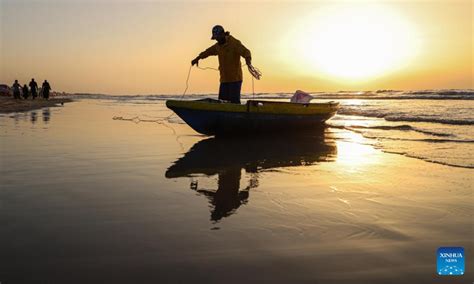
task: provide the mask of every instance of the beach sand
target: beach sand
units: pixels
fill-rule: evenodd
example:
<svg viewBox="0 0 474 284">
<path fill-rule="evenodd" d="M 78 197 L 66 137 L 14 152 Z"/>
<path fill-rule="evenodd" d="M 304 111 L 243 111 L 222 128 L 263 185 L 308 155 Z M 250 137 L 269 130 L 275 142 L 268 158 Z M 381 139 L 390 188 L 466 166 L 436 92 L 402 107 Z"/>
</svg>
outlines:
<svg viewBox="0 0 474 284">
<path fill-rule="evenodd" d="M 223 140 L 198 135 L 174 116 L 169 123 L 159 119 L 170 114 L 161 102 L 149 104 L 80 100 L 67 106 L 37 113 L 29 112 L 0 117 L 1 132 L 0 249 L 0 282 L 5 283 L 388 283 L 470 283 L 474 280 L 473 249 L 473 218 L 474 206 L 472 170 L 431 163 L 399 155 L 385 153 L 370 146 L 360 134 L 340 129 L 329 129 L 310 138 L 282 137 Z M 443 246 L 463 246 L 467 254 L 465 276 L 437 276 L 436 250 Z"/>
<path fill-rule="evenodd" d="M 50 98 L 49 100 L 45 100 L 40 98 L 34 100 L 30 99 L 26 100 L 20 99 L 22 100 L 16 100 L 10 97 L 0 96 L 0 113 L 24 112 L 39 109 L 46 107 L 53 107 L 61 105 L 65 103 L 72 102 L 72 99 L 66 98 Z"/>
</svg>

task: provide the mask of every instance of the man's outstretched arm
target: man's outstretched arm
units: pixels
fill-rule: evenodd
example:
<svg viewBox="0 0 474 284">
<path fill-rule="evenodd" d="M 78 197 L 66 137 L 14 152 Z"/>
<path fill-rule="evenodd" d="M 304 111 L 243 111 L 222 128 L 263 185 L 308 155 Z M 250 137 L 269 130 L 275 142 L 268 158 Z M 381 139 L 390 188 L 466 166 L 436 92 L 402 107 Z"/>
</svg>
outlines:
<svg viewBox="0 0 474 284">
<path fill-rule="evenodd" d="M 191 64 L 194 65 L 198 65 L 198 61 L 201 59 L 204 59 L 210 56 L 214 56 L 217 55 L 217 49 L 215 45 L 213 45 L 204 51 L 199 54 L 194 60 L 192 60 Z"/>
</svg>

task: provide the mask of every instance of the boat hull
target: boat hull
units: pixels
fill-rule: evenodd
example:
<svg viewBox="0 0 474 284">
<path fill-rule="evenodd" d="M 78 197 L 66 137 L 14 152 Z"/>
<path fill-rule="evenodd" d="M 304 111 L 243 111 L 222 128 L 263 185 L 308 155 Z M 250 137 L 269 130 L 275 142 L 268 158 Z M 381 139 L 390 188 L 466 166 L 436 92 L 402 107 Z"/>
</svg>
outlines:
<svg viewBox="0 0 474 284">
<path fill-rule="evenodd" d="M 202 134 L 209 135 L 227 136 L 236 134 L 241 135 L 246 133 L 289 132 L 314 129 L 324 127 L 324 122 L 336 114 L 337 108 L 337 104 L 333 103 L 327 104 L 307 104 L 307 105 L 262 101 L 249 101 L 244 105 L 239 105 L 227 103 L 217 103 L 210 100 L 205 101 L 167 101 L 167 106 L 172 110 L 192 128 L 196 131 Z"/>
</svg>

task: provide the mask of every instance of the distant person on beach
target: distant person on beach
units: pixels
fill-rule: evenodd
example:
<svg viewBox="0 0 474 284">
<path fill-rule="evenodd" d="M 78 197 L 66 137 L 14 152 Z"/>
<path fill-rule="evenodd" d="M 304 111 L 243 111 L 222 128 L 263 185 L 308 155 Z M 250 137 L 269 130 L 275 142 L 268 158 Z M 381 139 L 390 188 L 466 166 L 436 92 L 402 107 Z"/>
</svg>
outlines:
<svg viewBox="0 0 474 284">
<path fill-rule="evenodd" d="M 49 99 L 49 93 L 51 89 L 50 85 L 47 80 L 45 80 L 42 85 L 42 95 L 44 99 Z"/>
<path fill-rule="evenodd" d="M 25 83 L 22 89 L 22 93 L 23 97 L 25 100 L 28 99 L 29 95 L 29 90 L 27 85 Z"/>
<path fill-rule="evenodd" d="M 37 97 L 38 93 L 38 86 L 35 80 L 33 79 L 35 78 L 32 78 L 29 84 L 31 92 L 32 98 L 33 99 L 35 99 Z"/>
<path fill-rule="evenodd" d="M 13 93 L 14 99 L 21 99 L 20 92 L 21 86 L 18 82 L 18 80 L 15 80 L 12 86 L 13 90 Z"/>
<path fill-rule="evenodd" d="M 198 55 L 191 63 L 193 65 L 198 65 L 199 59 L 204 59 L 210 56 L 218 56 L 220 76 L 219 99 L 235 103 L 240 104 L 241 89 L 243 77 L 241 68 L 240 57 L 245 58 L 247 65 L 251 66 L 251 52 L 238 40 L 225 31 L 223 27 L 219 25 L 215 25 L 212 30 L 212 37 L 210 37 L 218 42 Z"/>
</svg>

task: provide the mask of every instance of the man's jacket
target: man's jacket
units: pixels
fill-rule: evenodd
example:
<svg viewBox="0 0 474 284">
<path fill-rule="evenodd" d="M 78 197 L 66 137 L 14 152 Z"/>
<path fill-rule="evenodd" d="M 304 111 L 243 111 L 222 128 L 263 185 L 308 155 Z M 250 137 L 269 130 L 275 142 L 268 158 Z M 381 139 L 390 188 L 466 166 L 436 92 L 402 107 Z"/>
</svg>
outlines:
<svg viewBox="0 0 474 284">
<path fill-rule="evenodd" d="M 241 55 L 244 59 L 251 58 L 251 53 L 241 42 L 230 35 L 226 35 L 226 44 L 220 45 L 217 43 L 207 49 L 198 56 L 203 59 L 209 56 L 217 55 L 219 60 L 220 80 L 221 83 L 242 81 L 243 79 L 241 66 L 240 59 Z"/>
</svg>

